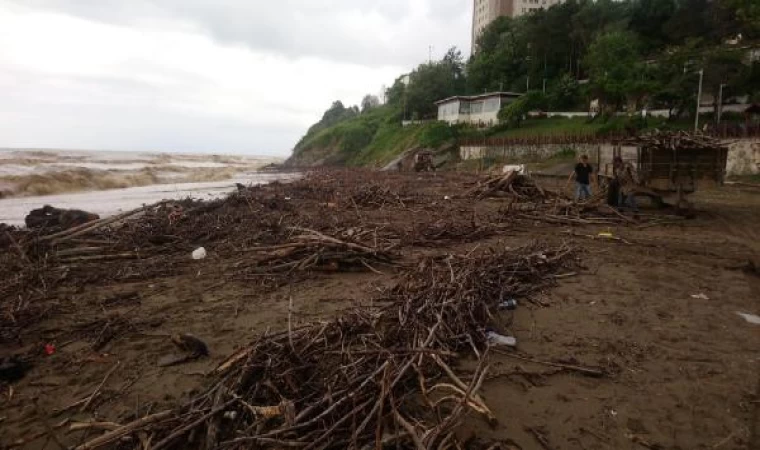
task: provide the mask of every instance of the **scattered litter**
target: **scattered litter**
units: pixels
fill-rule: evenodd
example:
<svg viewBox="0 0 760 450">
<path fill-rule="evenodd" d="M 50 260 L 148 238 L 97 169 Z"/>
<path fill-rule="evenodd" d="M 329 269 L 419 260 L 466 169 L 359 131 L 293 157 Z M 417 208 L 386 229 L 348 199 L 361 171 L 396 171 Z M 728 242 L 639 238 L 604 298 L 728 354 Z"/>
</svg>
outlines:
<svg viewBox="0 0 760 450">
<path fill-rule="evenodd" d="M 751 324 L 760 325 L 760 316 L 745 313 L 737 312 L 735 313 L 744 319 Z"/>
<path fill-rule="evenodd" d="M 710 298 L 706 295 L 704 293 L 701 293 L 692 295 L 691 296 L 692 299 L 703 300 L 710 300 Z"/>
<path fill-rule="evenodd" d="M 189 334 L 175 334 L 170 337 L 172 342 L 183 354 L 172 354 L 166 355 L 160 358 L 156 364 L 160 367 L 168 367 L 181 364 L 208 356 L 209 352 L 207 344 L 201 339 Z"/>
<path fill-rule="evenodd" d="M 201 339 L 190 334 L 175 334 L 171 336 L 172 343 L 181 350 L 193 356 L 193 357 L 208 356 L 209 352 L 207 344 Z"/>
<path fill-rule="evenodd" d="M 518 304 L 517 300 L 513 299 L 508 299 L 499 304 L 499 308 L 505 310 L 509 310 L 511 311 L 516 309 L 518 305 Z"/>
<path fill-rule="evenodd" d="M 450 196 L 445 196 L 444 199 L 445 200 L 447 201 L 451 199 Z"/>
<path fill-rule="evenodd" d="M 51 356 L 56 353 L 56 349 L 55 345 L 51 343 L 47 343 L 44 347 L 44 351 L 47 356 Z"/>
<path fill-rule="evenodd" d="M 207 253 L 205 248 L 201 247 L 192 252 L 192 258 L 195 260 L 202 260 L 206 258 L 207 257 Z"/>
<path fill-rule="evenodd" d="M 496 346 L 503 346 L 516 347 L 517 345 L 517 341 L 515 337 L 509 336 L 505 336 L 492 331 L 487 331 L 486 335 L 489 345 Z"/>
<path fill-rule="evenodd" d="M 14 382 L 19 380 L 24 377 L 24 376 L 30 367 L 29 364 L 21 360 L 17 357 L 12 357 L 8 358 L 0 358 L 0 381 L 7 382 Z"/>
<path fill-rule="evenodd" d="M 521 175 L 527 174 L 526 166 L 523 164 L 519 164 L 521 165 L 505 165 L 502 170 L 503 175 L 504 174 L 508 174 L 511 172 L 515 172 Z"/>
<path fill-rule="evenodd" d="M 597 235 L 600 237 L 607 238 L 612 238 L 614 237 L 613 233 L 609 232 L 601 232 Z"/>
<path fill-rule="evenodd" d="M 235 420 L 238 416 L 238 412 L 236 411 L 228 411 L 224 413 L 223 418 L 229 420 Z"/>
</svg>

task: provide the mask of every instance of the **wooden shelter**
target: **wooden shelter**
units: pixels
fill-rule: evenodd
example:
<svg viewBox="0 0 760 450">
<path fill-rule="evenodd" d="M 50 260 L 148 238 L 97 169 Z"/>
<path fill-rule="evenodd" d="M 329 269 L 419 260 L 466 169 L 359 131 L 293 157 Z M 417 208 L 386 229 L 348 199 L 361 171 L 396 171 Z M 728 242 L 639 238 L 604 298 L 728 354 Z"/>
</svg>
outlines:
<svg viewBox="0 0 760 450">
<path fill-rule="evenodd" d="M 674 132 L 657 131 L 616 142 L 614 151 L 600 158 L 599 164 L 603 175 L 612 178 L 612 167 L 614 157 L 623 157 L 636 168 L 640 184 L 638 190 L 639 194 L 649 196 L 659 201 L 675 195 L 677 204 L 684 202 L 684 196 L 701 189 L 708 189 L 723 185 L 725 179 L 728 153 L 727 145 L 718 140 L 708 136 L 680 131 Z"/>
</svg>

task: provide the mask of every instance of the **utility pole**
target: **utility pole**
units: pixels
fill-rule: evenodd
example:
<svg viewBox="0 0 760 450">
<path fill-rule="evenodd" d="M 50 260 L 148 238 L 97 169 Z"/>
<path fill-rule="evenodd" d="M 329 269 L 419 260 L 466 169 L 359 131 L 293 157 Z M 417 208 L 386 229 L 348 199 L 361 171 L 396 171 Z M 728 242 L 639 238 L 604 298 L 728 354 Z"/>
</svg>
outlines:
<svg viewBox="0 0 760 450">
<path fill-rule="evenodd" d="M 432 64 L 432 57 L 433 47 L 431 44 L 429 47 L 429 64 Z"/>
<path fill-rule="evenodd" d="M 526 84 L 526 93 L 530 91 L 530 75 L 527 75 Z"/>
<path fill-rule="evenodd" d="M 545 95 L 546 91 L 546 81 L 547 81 L 545 77 L 543 80 L 543 92 Z"/>
<path fill-rule="evenodd" d="M 719 97 L 717 109 L 717 124 L 719 125 L 721 121 L 722 116 L 723 104 L 723 90 L 726 85 L 727 84 L 721 83 L 719 89 Z"/>
<path fill-rule="evenodd" d="M 698 94 L 697 96 L 695 118 L 694 132 L 697 133 L 699 129 L 699 113 L 700 109 L 702 92 L 703 84 L 704 69 L 701 69 L 699 72 L 700 77 L 699 82 Z"/>
</svg>

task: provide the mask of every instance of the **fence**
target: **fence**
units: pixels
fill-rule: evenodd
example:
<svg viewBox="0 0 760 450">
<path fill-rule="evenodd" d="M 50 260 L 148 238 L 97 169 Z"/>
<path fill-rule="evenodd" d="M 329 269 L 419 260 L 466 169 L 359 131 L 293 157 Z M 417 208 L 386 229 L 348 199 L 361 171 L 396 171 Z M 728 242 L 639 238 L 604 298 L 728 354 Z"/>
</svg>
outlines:
<svg viewBox="0 0 760 450">
<path fill-rule="evenodd" d="M 530 136 L 501 137 L 493 138 L 484 137 L 480 138 L 465 138 L 458 141 L 459 147 L 496 147 L 548 145 L 557 145 L 596 144 L 613 143 L 633 136 L 629 133 L 613 133 L 600 135 L 595 133 L 566 133 L 562 134 L 553 134 Z M 760 138 L 760 125 L 730 124 L 724 124 L 718 127 L 709 128 L 704 134 L 721 139 Z"/>
<path fill-rule="evenodd" d="M 472 138 L 460 139 L 458 143 L 460 147 L 496 147 L 550 145 L 596 144 L 612 142 L 629 136 L 624 134 L 614 135 L 599 135 L 592 133 L 568 133 L 566 134 L 556 134 L 518 137 L 478 138 Z"/>
</svg>

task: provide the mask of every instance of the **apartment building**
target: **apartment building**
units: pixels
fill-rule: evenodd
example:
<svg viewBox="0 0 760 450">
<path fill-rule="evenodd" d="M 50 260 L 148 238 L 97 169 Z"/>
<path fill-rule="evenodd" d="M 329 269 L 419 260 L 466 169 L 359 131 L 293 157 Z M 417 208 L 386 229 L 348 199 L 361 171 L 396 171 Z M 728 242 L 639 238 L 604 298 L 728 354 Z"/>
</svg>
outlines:
<svg viewBox="0 0 760 450">
<path fill-rule="evenodd" d="M 476 44 L 478 39 L 486 27 L 497 18 L 502 16 L 517 17 L 535 10 L 548 8 L 551 6 L 561 3 L 566 0 L 474 0 L 472 32 L 472 52 L 476 52 Z"/>
</svg>

